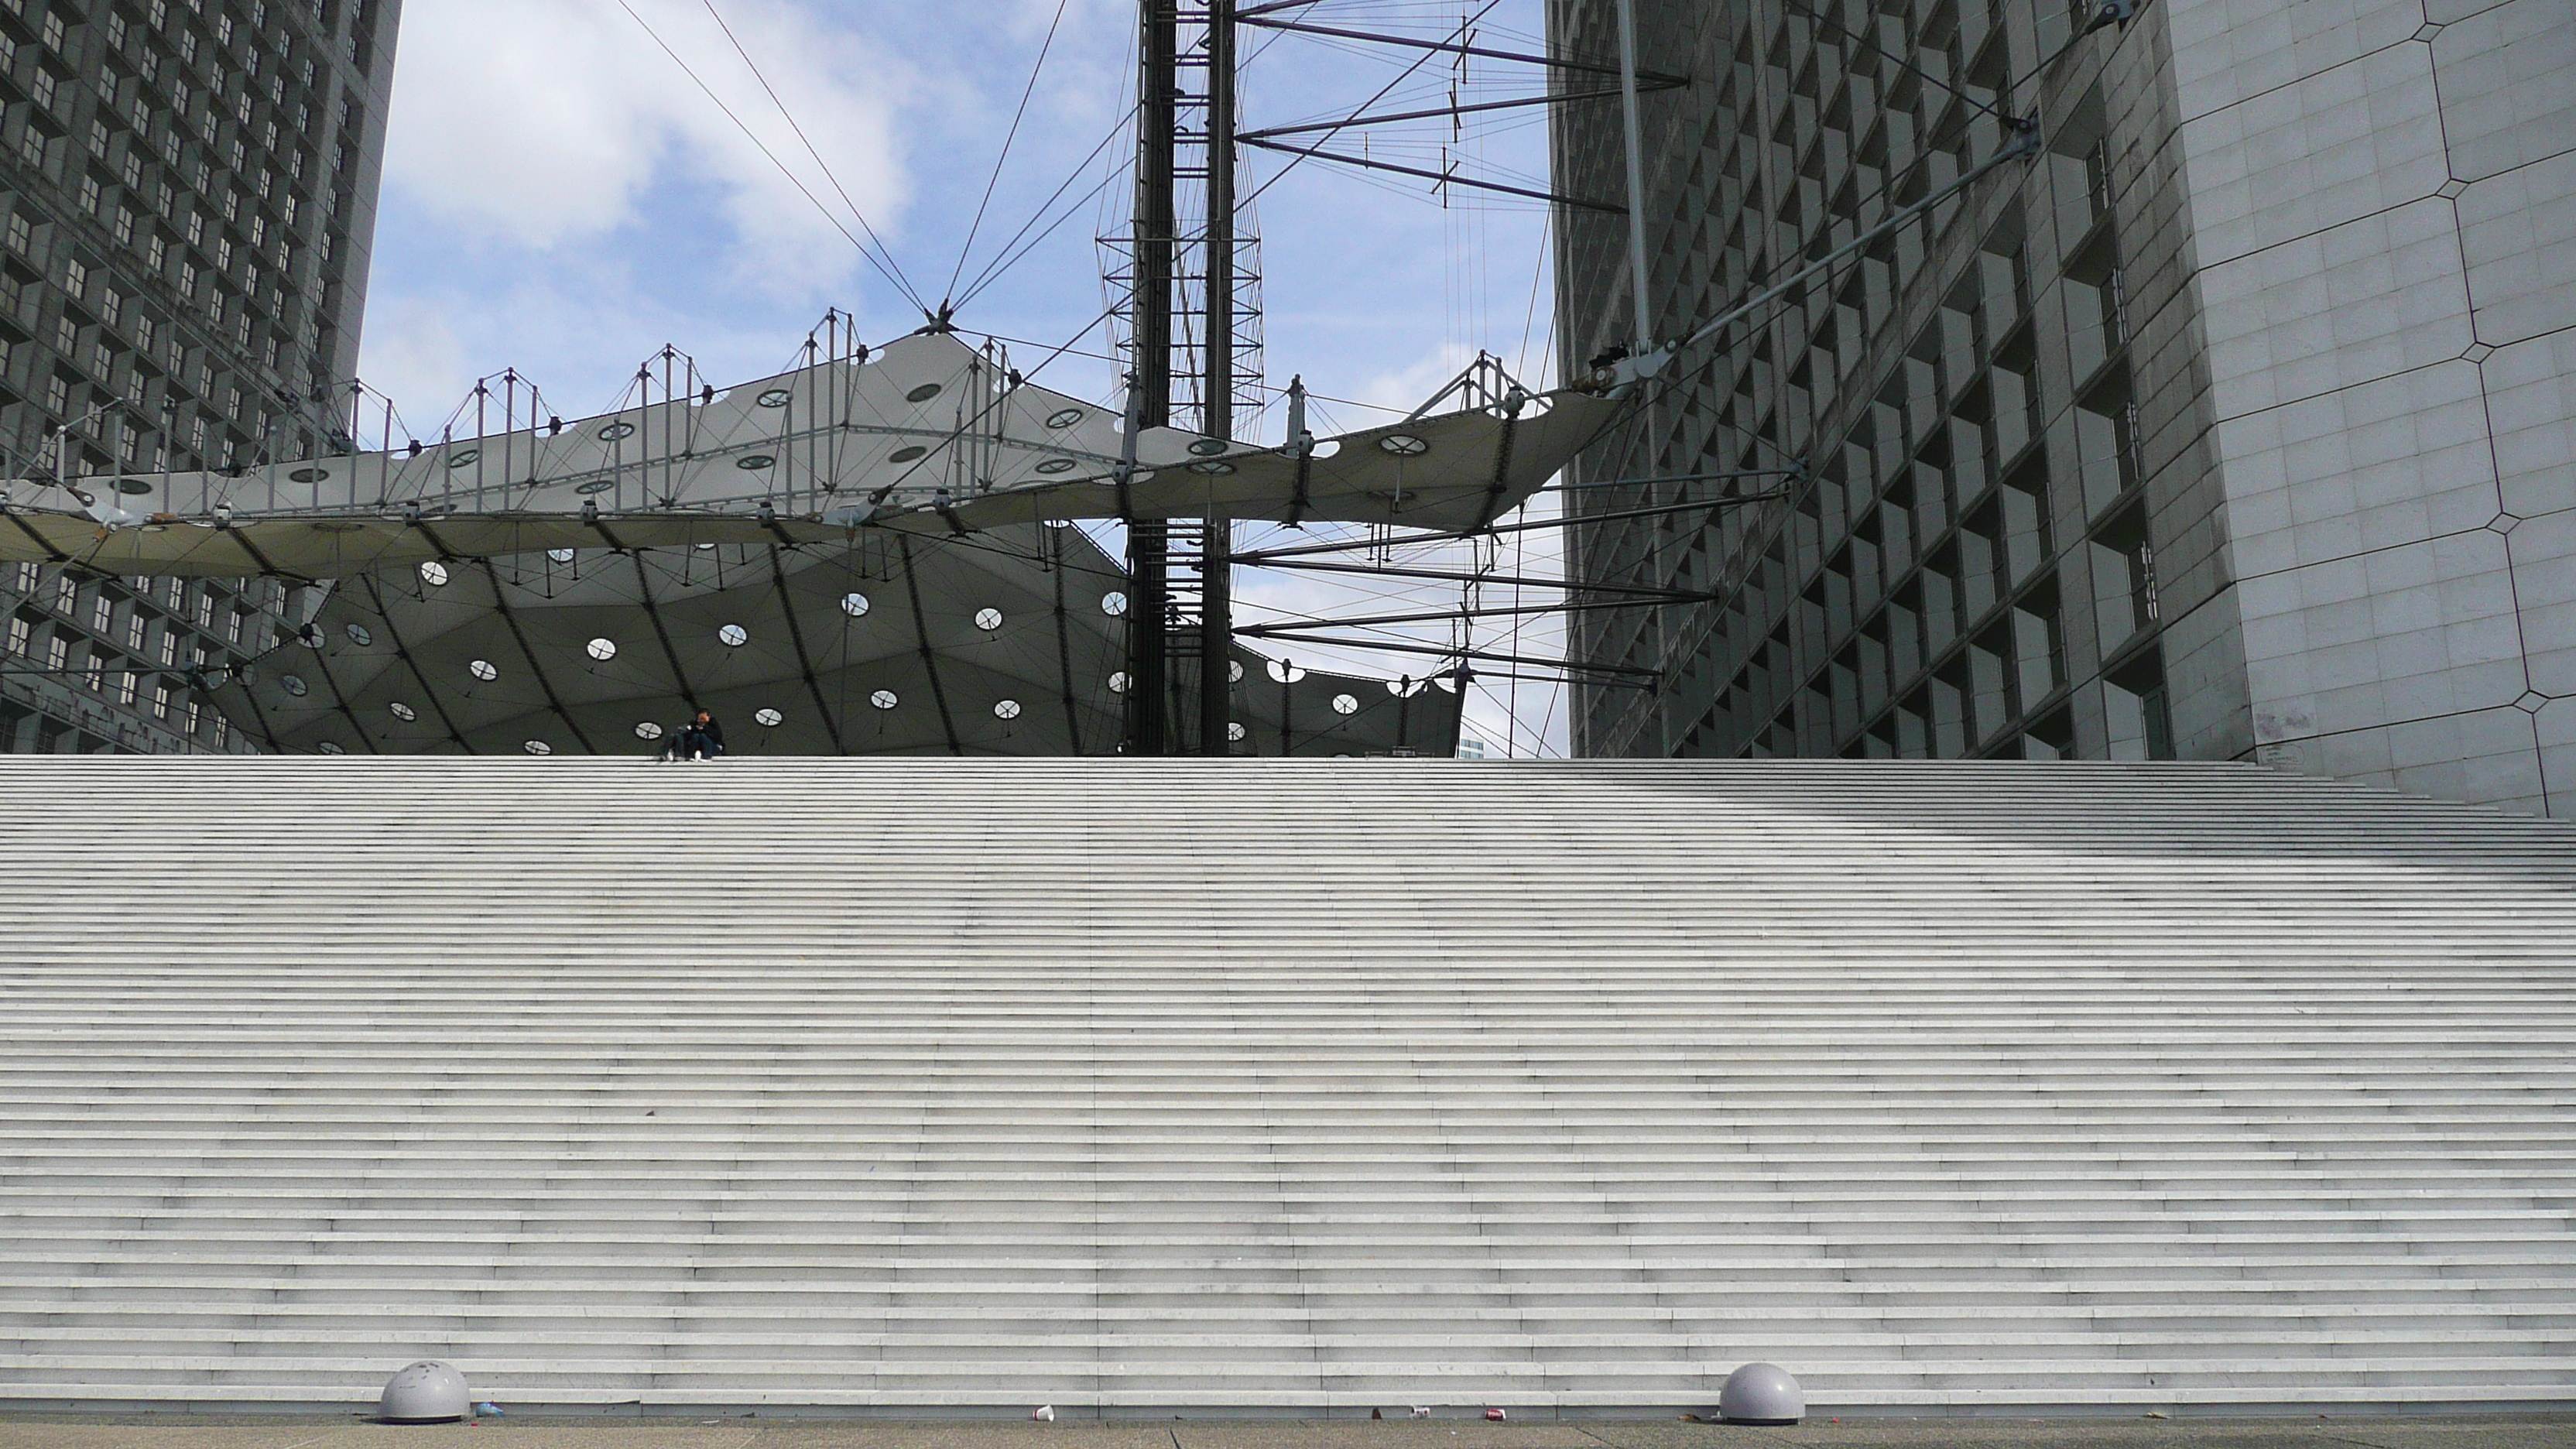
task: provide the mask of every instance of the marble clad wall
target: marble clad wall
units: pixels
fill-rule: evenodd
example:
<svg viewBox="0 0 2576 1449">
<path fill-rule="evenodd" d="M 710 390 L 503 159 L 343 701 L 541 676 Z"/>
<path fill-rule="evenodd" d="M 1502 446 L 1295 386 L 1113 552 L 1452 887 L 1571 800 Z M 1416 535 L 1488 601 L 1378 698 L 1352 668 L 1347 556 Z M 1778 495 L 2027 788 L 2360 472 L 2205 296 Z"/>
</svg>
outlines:
<svg viewBox="0 0 2576 1449">
<path fill-rule="evenodd" d="M 2256 753 L 2301 770 L 2564 817 L 2576 816 L 2576 6 L 2561 0 L 2169 0 L 2186 184 Z"/>
</svg>

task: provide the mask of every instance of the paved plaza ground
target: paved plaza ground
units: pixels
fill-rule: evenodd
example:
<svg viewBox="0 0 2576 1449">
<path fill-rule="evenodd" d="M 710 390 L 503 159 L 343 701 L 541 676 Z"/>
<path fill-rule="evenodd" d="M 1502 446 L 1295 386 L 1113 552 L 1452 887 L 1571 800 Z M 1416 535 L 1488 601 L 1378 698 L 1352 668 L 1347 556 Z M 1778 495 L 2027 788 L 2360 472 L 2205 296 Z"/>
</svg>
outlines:
<svg viewBox="0 0 2576 1449">
<path fill-rule="evenodd" d="M 0 1449 L 441 1449 L 480 1445 L 492 1449 L 1774 1449 L 2252 1449 L 2576 1449 L 2576 1413 L 2530 1416 L 2005 1419 L 1980 1417 L 1816 1419 L 1790 1428 L 1752 1428 L 1677 1421 L 1611 1421 L 1495 1425 L 1472 1420 L 1435 1419 L 1421 1422 L 1207 1420 L 1031 1423 L 983 1421 L 923 1423 L 742 1417 L 642 1422 L 506 1417 L 451 1425 L 389 1426 L 350 1417 L 0 1416 Z"/>
</svg>

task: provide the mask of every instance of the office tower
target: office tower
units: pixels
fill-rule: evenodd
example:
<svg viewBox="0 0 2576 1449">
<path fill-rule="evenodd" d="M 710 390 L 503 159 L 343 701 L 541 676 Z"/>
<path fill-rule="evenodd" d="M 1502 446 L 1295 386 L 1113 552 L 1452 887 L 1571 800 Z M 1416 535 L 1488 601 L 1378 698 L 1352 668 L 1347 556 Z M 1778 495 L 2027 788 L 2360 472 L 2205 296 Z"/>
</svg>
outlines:
<svg viewBox="0 0 2576 1449">
<path fill-rule="evenodd" d="M 331 450 L 349 415 L 400 0 L 0 0 L 0 399 L 0 477 L 49 478 L 66 458 L 74 475 L 240 465 Z M 275 624 L 283 586 L 98 576 L 75 568 L 24 566 L 1 571 L 0 749 L 183 752 L 248 748 L 189 685 L 190 666 L 222 667 L 259 647 Z"/>
<path fill-rule="evenodd" d="M 2149 0 L 2133 12 L 2054 0 L 1886 0 L 1880 4 L 1636 0 L 1639 54 L 1690 83 L 1642 97 L 1648 304 L 1656 339 L 1679 337 L 2007 147 L 2006 116 L 2038 116 L 2038 146 L 1684 359 L 1618 440 L 1586 462 L 1585 481 L 1789 469 L 1745 478 L 1593 489 L 1574 495 L 1595 513 L 1734 491 L 1777 499 L 1575 529 L 1581 574 L 1713 591 L 1710 605 L 1575 615 L 1577 657 L 1661 671 L 1650 689 L 1587 688 L 1576 714 L 1577 747 L 1592 754 L 2239 758 L 2560 816 L 2576 813 L 2576 194 L 2576 15 L 2552 0 L 2356 0 L 2333 9 Z M 1567 367 L 1635 342 L 1625 217 L 1571 208 L 1560 213 L 1558 290 Z M 1626 195 L 1619 105 L 1594 99 L 1556 108 L 1557 190 L 1613 202 Z M 1618 54 L 1616 0 L 1550 0 L 1551 45 L 1589 61 Z"/>
</svg>

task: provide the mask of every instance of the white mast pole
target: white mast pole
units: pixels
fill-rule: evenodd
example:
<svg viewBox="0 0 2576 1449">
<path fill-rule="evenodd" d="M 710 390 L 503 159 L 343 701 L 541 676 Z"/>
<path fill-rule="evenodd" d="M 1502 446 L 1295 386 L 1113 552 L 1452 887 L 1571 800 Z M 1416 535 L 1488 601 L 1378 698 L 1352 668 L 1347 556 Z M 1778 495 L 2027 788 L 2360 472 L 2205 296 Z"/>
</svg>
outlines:
<svg viewBox="0 0 2576 1449">
<path fill-rule="evenodd" d="M 1648 272 L 1643 210 L 1642 147 L 1636 79 L 1634 0 L 1617 0 L 1619 35 L 1619 63 L 1625 150 L 1631 283 L 1635 327 L 1634 346 L 1640 355 L 1650 348 L 1652 336 L 1647 290 Z"/>
<path fill-rule="evenodd" d="M 1634 0 L 1617 0 L 1620 74 L 1628 207 L 1630 279 L 1635 333 L 1633 352 L 1642 358 L 1653 350 L 1653 337 L 1647 288 L 1649 277 L 1645 233 L 1642 146 L 1636 78 Z M 1665 696 L 1659 691 L 1648 696 L 1646 706 L 1655 732 L 1654 749 L 1657 758 L 1670 757 L 1670 721 Z M 1659 661 L 1669 648 L 1667 625 L 1659 610 L 1652 622 Z M 1647 403 L 1649 457 L 1661 429 L 1651 397 Z M 1646 492 L 1651 503 L 1654 491 L 1650 484 Z"/>
</svg>

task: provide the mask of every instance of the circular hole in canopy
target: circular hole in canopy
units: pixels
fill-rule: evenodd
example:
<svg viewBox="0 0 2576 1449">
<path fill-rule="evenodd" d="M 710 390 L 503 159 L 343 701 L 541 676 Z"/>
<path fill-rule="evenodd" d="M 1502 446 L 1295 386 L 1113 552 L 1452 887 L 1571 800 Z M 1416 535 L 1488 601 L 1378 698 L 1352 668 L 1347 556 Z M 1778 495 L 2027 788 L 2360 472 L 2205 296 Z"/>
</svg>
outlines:
<svg viewBox="0 0 2576 1449">
<path fill-rule="evenodd" d="M 1207 457 L 1225 453 L 1230 445 L 1221 440 L 1213 438 L 1200 438 L 1189 444 L 1188 450 L 1191 454 L 1202 457 Z"/>
<path fill-rule="evenodd" d="M 1219 461 L 1202 461 L 1190 464 L 1192 471 L 1205 475 L 1220 476 L 1232 474 L 1237 471 L 1233 464 Z"/>
<path fill-rule="evenodd" d="M 1045 420 L 1045 425 L 1053 430 L 1069 427 L 1081 421 L 1085 415 L 1082 409 L 1074 407 L 1067 407 L 1050 414 Z"/>
<path fill-rule="evenodd" d="M 497 667 L 490 661 L 483 659 L 475 659 L 469 663 L 468 670 L 471 677 L 479 681 L 489 682 L 497 679 Z"/>
<path fill-rule="evenodd" d="M 764 454 L 752 454 L 740 458 L 735 465 L 740 469 L 753 471 L 766 469 L 774 466 L 776 460 L 773 456 Z"/>
<path fill-rule="evenodd" d="M 1359 701 L 1352 695 L 1345 693 L 1335 695 L 1330 705 L 1336 713 L 1347 716 L 1355 713 L 1359 707 Z"/>
<path fill-rule="evenodd" d="M 664 733 L 664 728 L 660 723 L 650 720 L 638 722 L 634 727 L 634 733 L 640 739 L 649 741 L 661 738 Z"/>
<path fill-rule="evenodd" d="M 783 723 L 783 713 L 774 707 L 763 707 L 755 712 L 754 718 L 756 723 L 766 728 L 773 728 Z"/>
<path fill-rule="evenodd" d="M 1230 662 L 1228 676 L 1230 682 L 1239 682 L 1245 677 L 1245 669 L 1240 660 Z"/>
<path fill-rule="evenodd" d="M 559 564 L 568 564 L 573 562 L 576 556 L 576 551 L 569 548 L 556 548 L 547 550 L 547 556 L 550 561 Z"/>
<path fill-rule="evenodd" d="M 1307 673 L 1306 669 L 1278 660 L 1270 660 L 1266 666 L 1266 671 L 1272 680 L 1284 683 L 1292 683 L 1303 679 Z"/>
<path fill-rule="evenodd" d="M 1004 699 L 996 702 L 992 710 L 996 717 L 1005 721 L 1014 719 L 1019 716 L 1022 707 L 1018 701 L 1010 699 Z"/>
<path fill-rule="evenodd" d="M 915 403 L 925 402 L 937 396 L 941 390 L 942 384 L 931 382 L 919 385 L 909 390 L 906 395 L 906 400 Z"/>
<path fill-rule="evenodd" d="M 720 627 L 718 634 L 719 641 L 729 647 L 739 647 L 748 641 L 748 632 L 743 626 L 729 623 Z"/>
<path fill-rule="evenodd" d="M 869 612 L 872 603 L 864 593 L 852 591 L 843 595 L 839 602 L 840 609 L 847 615 L 854 618 L 863 616 Z"/>
<path fill-rule="evenodd" d="M 317 483 L 326 480 L 329 476 L 328 470 L 317 467 L 305 467 L 292 470 L 288 476 L 291 481 L 299 483 Z"/>
<path fill-rule="evenodd" d="M 418 567 L 419 577 L 430 586 L 444 586 L 449 580 L 449 571 L 444 563 L 434 560 L 422 562 Z"/>
<path fill-rule="evenodd" d="M 987 607 L 978 610 L 973 617 L 974 627 L 986 632 L 993 632 L 1002 627 L 1004 616 L 998 609 Z"/>
<path fill-rule="evenodd" d="M 1244 740 L 1248 733 L 1246 726 L 1237 720 L 1228 723 L 1227 730 L 1228 740 L 1238 742 Z"/>
<path fill-rule="evenodd" d="M 785 406 L 791 397 L 789 390 L 783 387 L 776 387 L 761 392 L 755 400 L 758 406 L 765 408 L 777 408 Z"/>
<path fill-rule="evenodd" d="M 528 754 L 534 756 L 545 756 L 552 754 L 552 748 L 545 740 L 531 739 L 523 742 L 523 750 Z"/>
<path fill-rule="evenodd" d="M 1378 440 L 1378 445 L 1382 451 L 1398 456 L 1416 456 L 1427 452 L 1429 445 L 1427 441 L 1417 436 L 1405 434 L 1392 434 Z"/>
<path fill-rule="evenodd" d="M 1108 689 L 1114 694 L 1123 694 L 1127 691 L 1129 684 L 1129 675 L 1123 671 L 1110 673 L 1107 682 Z"/>
<path fill-rule="evenodd" d="M 593 637 L 586 646 L 586 652 L 592 659 L 604 662 L 613 659 L 618 651 L 618 646 L 613 640 L 603 637 Z"/>
<path fill-rule="evenodd" d="M 920 445 L 912 445 L 894 450 L 888 457 L 890 463 L 905 463 L 919 459 L 926 454 L 927 448 Z"/>
<path fill-rule="evenodd" d="M 301 698 L 308 694 L 308 686 L 304 680 L 294 674 L 285 674 L 280 677 L 280 687 L 288 696 Z"/>
<path fill-rule="evenodd" d="M 317 747 L 319 753 L 332 756 L 342 755 L 346 753 L 344 747 L 335 742 L 325 740 L 319 743 Z"/>
<path fill-rule="evenodd" d="M 446 466 L 451 469 L 464 468 L 479 460 L 479 449 L 467 448 L 450 453 L 447 457 Z"/>
<path fill-rule="evenodd" d="M 1078 466 L 1074 459 L 1058 457 L 1046 460 L 1036 465 L 1034 471 L 1039 474 L 1054 475 L 1070 472 Z"/>
<path fill-rule="evenodd" d="M 887 689 L 879 689 L 872 692 L 869 703 L 875 708 L 881 710 L 889 710 L 895 707 L 899 701 L 895 692 Z"/>
<path fill-rule="evenodd" d="M 389 712 L 397 719 L 406 722 L 414 721 L 417 717 L 416 711 L 406 703 L 397 701 L 388 705 Z"/>
<path fill-rule="evenodd" d="M 598 430 L 597 437 L 604 441 L 618 441 L 634 435 L 637 429 L 632 423 L 620 421 L 607 424 Z"/>
<path fill-rule="evenodd" d="M 372 645 L 373 640 L 371 632 L 360 624 L 352 623 L 346 626 L 347 637 L 356 645 L 363 647 Z"/>
<path fill-rule="evenodd" d="M 1128 597 L 1122 592 L 1113 591 L 1105 595 L 1101 601 L 1101 608 L 1104 614 L 1113 617 L 1123 616 L 1127 611 L 1129 604 Z"/>
</svg>

